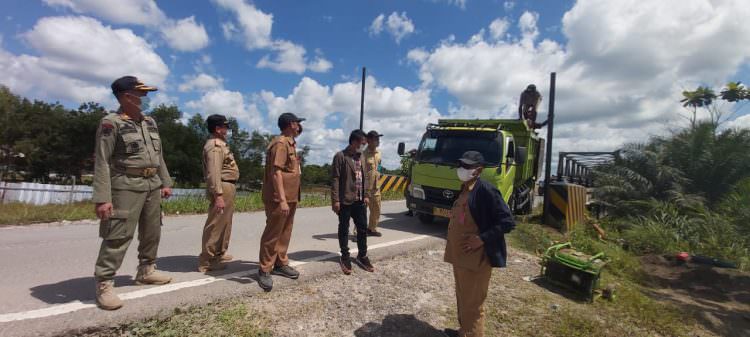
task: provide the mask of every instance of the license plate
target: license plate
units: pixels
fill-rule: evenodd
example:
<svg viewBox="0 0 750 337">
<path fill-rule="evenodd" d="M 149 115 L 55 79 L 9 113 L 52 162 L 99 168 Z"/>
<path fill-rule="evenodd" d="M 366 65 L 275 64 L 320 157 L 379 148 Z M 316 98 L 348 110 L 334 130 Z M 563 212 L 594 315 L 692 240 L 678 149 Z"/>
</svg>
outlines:
<svg viewBox="0 0 750 337">
<path fill-rule="evenodd" d="M 434 209 L 433 207 L 433 213 L 436 217 L 437 216 L 448 218 L 451 218 L 451 210 L 442 208 L 435 207 Z"/>
</svg>

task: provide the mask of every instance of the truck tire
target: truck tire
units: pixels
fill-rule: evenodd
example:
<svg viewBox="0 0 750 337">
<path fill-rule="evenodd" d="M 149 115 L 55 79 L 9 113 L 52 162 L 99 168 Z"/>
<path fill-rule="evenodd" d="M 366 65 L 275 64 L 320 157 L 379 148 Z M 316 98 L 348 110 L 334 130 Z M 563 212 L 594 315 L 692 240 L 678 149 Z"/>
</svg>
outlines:
<svg viewBox="0 0 750 337">
<path fill-rule="evenodd" d="M 430 214 L 424 213 L 418 213 L 418 217 L 419 221 L 423 224 L 432 224 L 434 221 L 434 216 Z"/>
</svg>

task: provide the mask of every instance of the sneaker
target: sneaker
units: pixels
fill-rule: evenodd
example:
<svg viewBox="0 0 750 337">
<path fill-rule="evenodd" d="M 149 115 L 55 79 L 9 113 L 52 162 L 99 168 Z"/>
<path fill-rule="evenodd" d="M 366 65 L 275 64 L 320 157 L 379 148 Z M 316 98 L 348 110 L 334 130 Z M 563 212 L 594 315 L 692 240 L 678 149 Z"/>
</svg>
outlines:
<svg viewBox="0 0 750 337">
<path fill-rule="evenodd" d="M 101 281 L 96 283 L 96 303 L 99 308 L 106 310 L 114 310 L 118 309 L 123 306 L 123 302 L 114 291 L 114 283 L 111 279 L 106 281 Z"/>
<path fill-rule="evenodd" d="M 356 261 L 358 265 L 364 269 L 369 272 L 374 272 L 374 268 L 369 259 L 366 255 L 362 257 L 357 257 Z"/>
<path fill-rule="evenodd" d="M 369 230 L 368 228 L 367 232 L 367 236 L 381 237 L 382 235 L 382 233 L 376 230 Z"/>
<path fill-rule="evenodd" d="M 300 274 L 297 270 L 292 267 L 288 265 L 284 265 L 286 266 L 275 266 L 271 273 L 274 275 L 277 275 L 285 277 L 292 279 L 296 279 L 298 278 Z"/>
<path fill-rule="evenodd" d="M 352 270 L 351 258 L 347 256 L 348 257 L 341 256 L 340 261 L 340 265 L 342 270 L 344 274 L 348 275 L 351 274 Z"/>
<path fill-rule="evenodd" d="M 258 273 L 258 283 L 261 288 L 265 291 L 268 292 L 272 290 L 273 286 L 273 280 L 270 273 L 259 270 Z"/>
<path fill-rule="evenodd" d="M 220 257 L 220 262 L 224 263 L 231 262 L 233 260 L 233 256 L 230 254 L 225 254 Z"/>
</svg>

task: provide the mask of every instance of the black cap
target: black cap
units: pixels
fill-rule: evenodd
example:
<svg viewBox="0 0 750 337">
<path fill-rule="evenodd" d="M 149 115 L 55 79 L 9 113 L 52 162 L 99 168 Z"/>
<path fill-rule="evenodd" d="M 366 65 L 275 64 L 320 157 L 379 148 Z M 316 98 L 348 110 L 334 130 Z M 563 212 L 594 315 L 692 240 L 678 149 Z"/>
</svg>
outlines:
<svg viewBox="0 0 750 337">
<path fill-rule="evenodd" d="M 484 159 L 483 155 L 479 152 L 475 151 L 466 151 L 459 160 L 462 163 L 471 166 L 475 166 L 484 164 Z"/>
<path fill-rule="evenodd" d="M 111 84 L 111 88 L 114 95 L 116 95 L 122 92 L 132 90 L 151 91 L 155 91 L 159 90 L 155 87 L 146 85 L 135 77 L 133 76 L 124 76 L 117 79 Z"/>
<path fill-rule="evenodd" d="M 367 133 L 366 137 L 370 139 L 382 137 L 383 135 L 384 134 L 379 134 L 377 131 L 373 130 L 372 130 Z"/>
<path fill-rule="evenodd" d="M 536 90 L 536 86 L 533 84 L 529 84 L 526 89 L 526 90 L 530 91 L 534 91 Z"/>
<path fill-rule="evenodd" d="M 300 122 L 305 121 L 305 118 L 300 118 L 298 117 L 294 114 L 290 112 L 286 112 L 286 113 L 281 114 L 278 119 L 278 124 L 279 128 L 283 130 L 285 128 L 290 124 L 293 122 Z"/>
<path fill-rule="evenodd" d="M 215 127 L 220 126 L 227 126 L 230 124 L 229 123 L 225 116 L 218 114 L 213 114 L 209 116 L 208 116 L 206 120 L 207 127 L 210 132 L 214 131 Z"/>
</svg>

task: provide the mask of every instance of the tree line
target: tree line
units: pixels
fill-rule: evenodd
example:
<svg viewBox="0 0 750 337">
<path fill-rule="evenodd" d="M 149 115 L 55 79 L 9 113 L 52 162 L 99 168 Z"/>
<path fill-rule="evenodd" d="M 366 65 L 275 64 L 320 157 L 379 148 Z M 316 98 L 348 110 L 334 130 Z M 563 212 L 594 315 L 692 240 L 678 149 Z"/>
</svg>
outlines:
<svg viewBox="0 0 750 337">
<path fill-rule="evenodd" d="M 113 112 L 94 102 L 83 103 L 76 109 L 69 109 L 60 104 L 28 99 L 14 94 L 6 87 L 0 85 L 0 180 L 11 181 L 34 181 L 44 183 L 67 182 L 71 180 L 86 182 L 85 176 L 93 172 L 95 136 L 99 121 L 107 114 Z M 148 114 L 156 120 L 161 135 L 165 161 L 178 187 L 200 187 L 203 182 L 203 175 L 201 159 L 203 146 L 209 134 L 206 128 L 205 117 L 197 114 L 191 117 L 186 124 L 181 123 L 183 113 L 176 105 L 159 105 Z M 260 189 L 264 173 L 263 161 L 266 148 L 274 135 L 241 129 L 235 119 L 229 118 L 231 131 L 228 142 L 240 169 L 241 177 L 239 183 L 243 188 Z M 306 145 L 300 152 L 303 168 L 302 180 L 304 185 L 329 185 L 330 165 L 307 165 L 304 160 L 310 149 Z"/>
</svg>

